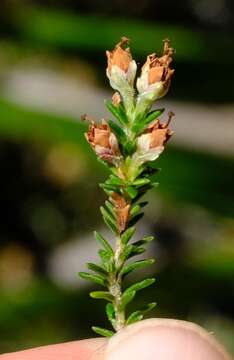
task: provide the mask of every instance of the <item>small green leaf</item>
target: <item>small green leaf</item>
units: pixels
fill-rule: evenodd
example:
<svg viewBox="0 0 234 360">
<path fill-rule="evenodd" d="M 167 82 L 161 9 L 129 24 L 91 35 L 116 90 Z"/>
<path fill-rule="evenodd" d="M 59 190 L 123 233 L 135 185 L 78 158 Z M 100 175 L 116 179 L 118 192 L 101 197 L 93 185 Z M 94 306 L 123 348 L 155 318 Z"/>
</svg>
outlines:
<svg viewBox="0 0 234 360">
<path fill-rule="evenodd" d="M 124 249 L 121 254 L 120 258 L 123 262 L 133 257 L 141 254 L 145 252 L 146 250 L 144 246 L 142 245 L 145 245 L 146 241 L 141 240 L 129 245 L 126 245 L 124 248 Z"/>
<path fill-rule="evenodd" d="M 112 303 L 108 303 L 106 306 L 106 312 L 108 319 L 111 323 L 114 321 L 115 321 L 115 311 L 114 307 Z"/>
<path fill-rule="evenodd" d="M 145 247 L 141 246 L 134 246 L 132 243 L 132 248 L 130 253 L 129 254 L 128 258 L 130 258 L 141 254 L 145 252 L 146 251 Z"/>
<path fill-rule="evenodd" d="M 158 110 L 154 110 L 149 113 L 143 118 L 141 117 L 143 116 L 138 116 L 135 120 L 132 128 L 134 132 L 138 133 L 137 134 L 143 131 L 147 125 L 151 123 L 153 121 L 157 119 L 164 111 L 164 109 L 156 109 Z"/>
<path fill-rule="evenodd" d="M 108 210 L 111 216 L 115 219 L 116 216 L 114 207 L 113 206 L 111 202 L 107 200 L 105 202 L 106 207 Z"/>
<path fill-rule="evenodd" d="M 124 294 L 128 293 L 132 291 L 138 291 L 143 289 L 151 285 L 155 282 L 155 278 L 150 278 L 146 279 L 140 282 L 134 284 L 128 288 L 124 291 Z"/>
<path fill-rule="evenodd" d="M 108 251 L 102 249 L 101 248 L 98 252 L 103 264 L 103 265 L 105 268 L 107 272 L 112 272 L 114 270 L 114 266 L 113 257 Z"/>
<path fill-rule="evenodd" d="M 105 101 L 105 104 L 108 109 L 119 121 L 119 122 L 123 124 L 127 124 L 128 122 L 128 120 L 123 108 L 121 105 L 117 106 L 114 106 L 111 101 Z"/>
<path fill-rule="evenodd" d="M 152 178 L 152 176 L 153 176 L 157 173 L 161 171 L 161 168 L 157 168 L 153 167 L 153 165 L 151 162 L 150 166 L 148 162 L 145 167 L 144 165 L 143 171 L 141 172 L 141 176 L 149 177 Z"/>
<path fill-rule="evenodd" d="M 133 199 L 138 195 L 138 191 L 133 187 L 132 186 L 128 186 L 124 188 L 126 189 L 125 190 L 131 199 Z"/>
<path fill-rule="evenodd" d="M 152 187 L 150 188 L 158 187 L 159 186 L 159 182 L 151 182 L 150 186 Z"/>
<path fill-rule="evenodd" d="M 104 328 L 93 326 L 92 325 L 92 330 L 98 334 L 105 337 L 110 337 L 114 335 L 114 332 Z"/>
<path fill-rule="evenodd" d="M 121 298 L 121 301 L 120 310 L 122 310 L 132 301 L 136 294 L 136 291 L 129 291 L 128 293 L 124 293 Z"/>
<path fill-rule="evenodd" d="M 91 270 L 101 275 L 106 276 L 109 274 L 100 266 L 96 264 L 92 263 L 87 263 L 87 267 Z"/>
<path fill-rule="evenodd" d="M 121 116 L 121 117 L 125 119 L 126 124 L 129 122 L 128 117 L 126 113 L 125 107 L 124 106 L 122 102 L 117 106 L 118 108 L 118 110 Z"/>
<path fill-rule="evenodd" d="M 133 225 L 132 227 L 129 227 L 121 236 L 121 240 L 123 244 L 127 244 L 130 240 L 134 234 L 136 229 Z"/>
<path fill-rule="evenodd" d="M 146 207 L 144 206 L 148 205 L 148 201 L 143 201 L 145 202 L 140 202 L 139 204 L 141 208 Z"/>
<path fill-rule="evenodd" d="M 133 226 L 134 225 L 144 216 L 144 212 L 142 212 L 135 215 L 135 216 L 131 218 L 128 224 L 129 226 Z"/>
<path fill-rule="evenodd" d="M 114 185 L 122 185 L 123 183 L 122 179 L 121 179 L 118 177 L 114 175 L 110 175 L 110 176 L 106 181 L 105 183 L 107 184 Z"/>
<path fill-rule="evenodd" d="M 93 281 L 94 282 L 100 285 L 105 286 L 106 286 L 106 281 L 104 277 L 100 275 L 97 275 L 84 272 L 79 272 L 79 276 L 84 279 Z"/>
<path fill-rule="evenodd" d="M 130 264 L 125 265 L 122 269 L 120 273 L 122 274 L 120 275 L 126 275 L 134 270 L 142 268 L 149 265 L 151 265 L 156 261 L 153 259 L 147 259 L 145 260 L 140 260 Z"/>
<path fill-rule="evenodd" d="M 148 313 L 150 311 L 154 308 L 155 308 L 157 304 L 156 302 L 151 302 L 153 303 L 150 303 L 146 305 L 143 306 L 139 311 L 140 311 L 144 314 Z"/>
<path fill-rule="evenodd" d="M 109 292 L 105 291 L 95 291 L 90 293 L 90 297 L 94 298 L 95 299 L 103 299 L 109 301 L 113 301 L 113 297 Z"/>
<path fill-rule="evenodd" d="M 138 195 L 134 198 L 132 203 L 134 204 L 135 203 L 143 196 L 144 196 L 147 191 L 149 188 L 149 186 L 146 186 L 138 190 Z"/>
<path fill-rule="evenodd" d="M 112 255 L 114 254 L 113 250 L 111 246 L 105 238 L 103 238 L 103 237 L 98 231 L 94 231 L 94 235 L 97 241 L 108 253 Z"/>
<path fill-rule="evenodd" d="M 138 204 L 137 204 L 131 208 L 130 212 L 130 216 L 133 217 L 137 214 L 138 214 L 141 209 L 141 206 Z"/>
<path fill-rule="evenodd" d="M 124 146 L 127 142 L 128 140 L 127 136 L 124 131 L 121 127 L 111 120 L 109 120 L 108 123 L 110 127 L 115 134 L 120 143 Z"/>
<path fill-rule="evenodd" d="M 147 242 L 150 242 L 154 240 L 155 239 L 154 236 L 145 236 L 141 239 Z"/>
<path fill-rule="evenodd" d="M 148 243 L 142 239 L 140 240 L 139 240 L 135 242 L 132 243 L 134 253 L 136 248 L 140 248 L 143 247 L 145 249 L 143 246 Z"/>
<path fill-rule="evenodd" d="M 103 216 L 104 217 L 108 218 L 112 223 L 113 221 L 114 226 L 116 223 L 116 219 L 107 211 L 105 207 L 101 206 L 100 209 L 101 212 Z"/>
<path fill-rule="evenodd" d="M 142 320 L 143 318 L 143 313 L 142 315 L 139 311 L 135 311 L 137 312 L 133 312 L 128 318 L 127 321 L 127 325 L 129 325 Z"/>
<path fill-rule="evenodd" d="M 136 141 L 134 140 L 130 140 L 132 141 L 127 141 L 124 145 L 124 152 L 126 155 L 130 155 L 135 151 L 136 145 Z"/>
<path fill-rule="evenodd" d="M 131 258 L 131 254 L 133 250 L 133 245 L 126 245 L 120 256 L 120 258 L 122 261 L 126 261 L 130 256 Z"/>
<path fill-rule="evenodd" d="M 128 325 L 134 323 L 143 319 L 144 314 L 145 314 L 153 309 L 156 305 L 156 303 L 151 303 L 146 305 L 139 310 L 134 312 L 128 317 L 127 322 Z"/>
<path fill-rule="evenodd" d="M 144 114 L 139 114 L 135 119 L 133 124 L 132 127 L 132 131 L 137 134 L 141 132 L 144 128 L 144 121 L 145 117 Z"/>
<path fill-rule="evenodd" d="M 112 255 L 110 254 L 111 253 L 103 249 L 100 249 L 98 252 L 103 263 L 106 264 L 104 263 L 108 262 L 112 260 Z"/>
<path fill-rule="evenodd" d="M 113 222 L 111 222 L 108 218 L 104 218 L 104 221 L 105 223 L 109 228 L 115 235 L 119 233 L 117 226 L 114 225 Z"/>
<path fill-rule="evenodd" d="M 136 246 L 138 247 L 138 246 L 142 247 L 141 246 L 146 244 L 154 240 L 154 236 L 147 236 L 145 237 L 144 237 L 140 240 L 136 242 L 135 242 L 131 245 Z"/>
<path fill-rule="evenodd" d="M 113 219 L 113 218 L 106 210 L 102 205 L 100 208 L 100 210 L 101 212 L 104 220 L 106 224 L 115 235 L 116 233 L 117 235 L 118 231 L 117 225 L 115 219 Z"/>
<path fill-rule="evenodd" d="M 105 182 L 106 183 L 100 183 L 99 185 L 103 190 L 109 194 L 109 193 L 115 191 L 113 192 L 118 192 L 119 190 L 119 185 L 114 184 L 110 184 Z"/>
<path fill-rule="evenodd" d="M 113 190 L 109 190 L 104 187 L 100 184 L 99 185 L 108 196 L 108 197 L 112 196 Z"/>
<path fill-rule="evenodd" d="M 136 179 L 133 183 L 134 186 L 140 187 L 150 183 L 150 179 L 146 178 L 142 178 L 140 179 Z"/>
<path fill-rule="evenodd" d="M 148 113 L 146 117 L 144 122 L 145 124 L 146 125 L 147 125 L 158 118 L 164 111 L 166 109 L 162 108 L 160 109 L 152 110 L 152 111 Z"/>
</svg>

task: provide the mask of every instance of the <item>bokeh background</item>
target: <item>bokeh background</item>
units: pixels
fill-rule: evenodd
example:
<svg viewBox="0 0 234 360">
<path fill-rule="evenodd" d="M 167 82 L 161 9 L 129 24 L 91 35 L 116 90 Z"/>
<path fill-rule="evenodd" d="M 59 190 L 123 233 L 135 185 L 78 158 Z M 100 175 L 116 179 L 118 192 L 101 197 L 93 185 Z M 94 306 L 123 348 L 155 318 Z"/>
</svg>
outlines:
<svg viewBox="0 0 234 360">
<path fill-rule="evenodd" d="M 132 38 L 131 49 L 140 65 L 148 53 L 161 51 L 163 38 L 169 37 L 176 49 L 175 66 L 176 71 L 171 90 L 166 99 L 159 102 L 159 106 L 177 113 L 172 128 L 177 132 L 158 162 L 162 170 L 158 177 L 160 186 L 148 195 L 151 201 L 139 229 L 139 234 L 155 234 L 156 240 L 148 252 L 157 258 L 156 266 L 150 271 L 158 277 L 156 285 L 137 298 L 134 307 L 148 300 L 157 300 L 158 306 L 153 316 L 178 318 L 197 322 L 214 333 L 234 355 L 234 206 L 233 202 L 234 190 L 234 50 L 233 43 L 234 3 L 230 0 L 142 0 L 138 2 L 130 0 L 94 1 L 80 0 L 1 0 L 0 25 L 0 186 L 1 190 L 0 225 L 0 353 L 41 345 L 78 339 L 92 335 L 90 325 L 106 326 L 103 314 L 105 304 L 88 298 L 88 293 L 92 286 L 78 278 L 77 272 L 85 268 L 85 262 L 96 259 L 97 246 L 91 232 L 96 228 L 110 236 L 102 225 L 99 207 L 105 198 L 97 184 L 108 175 L 86 143 L 83 134 L 87 125 L 80 122 L 80 115 L 87 112 L 97 118 L 107 115 L 103 102 L 112 96 L 105 74 L 105 49 L 111 49 L 122 35 Z"/>
</svg>

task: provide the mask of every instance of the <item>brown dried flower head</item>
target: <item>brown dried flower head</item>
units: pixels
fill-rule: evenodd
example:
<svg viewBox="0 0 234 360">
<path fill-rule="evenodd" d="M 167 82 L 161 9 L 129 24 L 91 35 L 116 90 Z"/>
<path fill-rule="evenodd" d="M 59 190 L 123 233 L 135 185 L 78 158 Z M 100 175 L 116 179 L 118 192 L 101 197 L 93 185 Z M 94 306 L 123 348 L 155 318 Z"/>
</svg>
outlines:
<svg viewBox="0 0 234 360">
<path fill-rule="evenodd" d="M 96 153 L 98 157 L 107 162 L 116 165 L 120 157 L 120 153 L 117 139 L 115 135 L 111 130 L 108 124 L 103 120 L 101 124 L 96 124 L 93 120 L 91 123 L 88 132 L 84 135 Z"/>
<path fill-rule="evenodd" d="M 108 62 L 108 66 L 107 69 L 110 74 L 113 66 L 116 66 L 126 73 L 127 73 L 130 64 L 132 60 L 132 56 L 129 47 L 125 48 L 129 41 L 129 39 L 125 37 L 122 37 L 121 41 L 115 46 L 114 50 L 110 51 L 106 51 L 107 58 Z"/>
<path fill-rule="evenodd" d="M 138 138 L 137 143 L 137 156 L 140 162 L 144 162 L 156 160 L 162 152 L 167 141 L 169 140 L 173 133 L 169 128 L 169 126 L 171 119 L 174 114 L 170 111 L 168 121 L 162 125 L 158 119 L 148 126 L 144 133 Z"/>
<path fill-rule="evenodd" d="M 126 88 L 130 85 L 132 86 L 135 76 L 137 67 L 135 62 L 132 57 L 129 47 L 127 47 L 129 39 L 124 36 L 119 43 L 115 46 L 114 50 L 110 51 L 106 51 L 107 59 L 107 70 L 106 68 L 107 75 L 110 81 L 111 86 L 116 90 L 117 90 L 121 93 L 125 92 Z"/>
<path fill-rule="evenodd" d="M 137 86 L 139 93 L 149 92 L 157 98 L 164 96 L 167 92 L 170 86 L 171 79 L 174 72 L 174 70 L 170 68 L 173 59 L 172 58 L 174 50 L 170 45 L 169 40 L 164 40 L 164 47 L 163 54 L 161 57 L 157 57 L 155 53 L 148 55 L 147 59 L 145 63 L 142 68 L 141 75 L 137 81 Z"/>
</svg>

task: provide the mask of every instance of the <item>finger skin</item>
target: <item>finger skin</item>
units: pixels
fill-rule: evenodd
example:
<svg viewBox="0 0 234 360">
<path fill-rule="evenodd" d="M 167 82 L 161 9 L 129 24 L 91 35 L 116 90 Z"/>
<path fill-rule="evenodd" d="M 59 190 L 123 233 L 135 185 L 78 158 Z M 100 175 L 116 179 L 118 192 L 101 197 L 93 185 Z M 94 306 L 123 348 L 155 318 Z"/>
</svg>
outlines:
<svg viewBox="0 0 234 360">
<path fill-rule="evenodd" d="M 209 333 L 199 326 L 188 322 L 169 319 L 148 319 L 127 327 L 111 338 L 107 346 L 104 360 L 127 360 L 131 359 L 138 360 L 232 360 L 232 358 L 218 342 Z"/>
<path fill-rule="evenodd" d="M 218 342 L 212 336 L 199 326 L 188 322 L 169 319 L 148 319 L 129 326 L 115 335 L 108 341 L 102 338 L 85 340 L 62 344 L 47 346 L 9 354 L 0 355 L 0 360 L 130 360 L 229 360 L 233 360 L 232 358 Z"/>
<path fill-rule="evenodd" d="M 106 343 L 106 339 L 100 338 L 90 339 L 54 345 L 46 346 L 41 347 L 18 352 L 8 354 L 0 355 L 0 360 L 103 360 L 103 352 L 105 351 Z"/>
</svg>

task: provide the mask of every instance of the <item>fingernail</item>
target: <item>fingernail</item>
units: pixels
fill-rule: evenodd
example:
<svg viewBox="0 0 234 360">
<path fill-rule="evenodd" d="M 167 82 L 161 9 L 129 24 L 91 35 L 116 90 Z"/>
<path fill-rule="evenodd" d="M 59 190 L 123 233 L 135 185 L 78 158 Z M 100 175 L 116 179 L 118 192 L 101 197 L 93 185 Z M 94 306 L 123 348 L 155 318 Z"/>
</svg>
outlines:
<svg viewBox="0 0 234 360">
<path fill-rule="evenodd" d="M 231 356 L 227 354 L 223 347 L 217 343 L 215 339 L 199 326 L 192 323 L 177 320 L 165 319 L 149 319 L 129 326 L 119 332 L 111 338 L 106 349 L 105 360 L 192 360 L 232 360 Z"/>
</svg>

